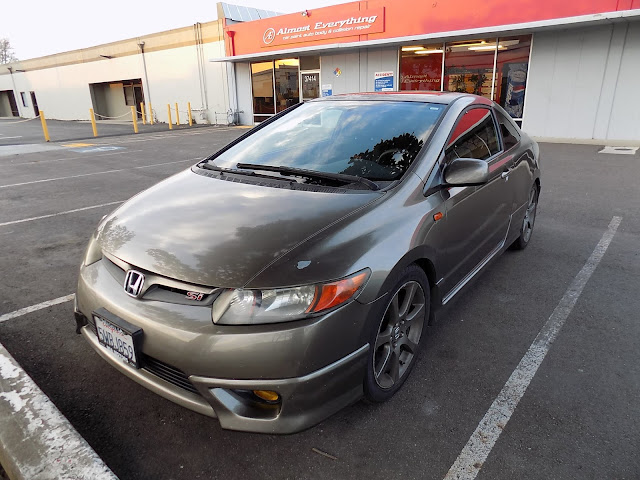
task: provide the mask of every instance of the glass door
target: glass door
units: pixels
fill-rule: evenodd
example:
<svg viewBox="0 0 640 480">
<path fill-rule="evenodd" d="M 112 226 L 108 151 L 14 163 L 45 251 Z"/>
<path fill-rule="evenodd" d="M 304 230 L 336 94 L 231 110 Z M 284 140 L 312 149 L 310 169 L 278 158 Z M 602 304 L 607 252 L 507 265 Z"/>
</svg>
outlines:
<svg viewBox="0 0 640 480">
<path fill-rule="evenodd" d="M 301 71 L 301 100 L 305 101 L 320 97 L 320 71 L 319 70 L 315 71 Z"/>
</svg>

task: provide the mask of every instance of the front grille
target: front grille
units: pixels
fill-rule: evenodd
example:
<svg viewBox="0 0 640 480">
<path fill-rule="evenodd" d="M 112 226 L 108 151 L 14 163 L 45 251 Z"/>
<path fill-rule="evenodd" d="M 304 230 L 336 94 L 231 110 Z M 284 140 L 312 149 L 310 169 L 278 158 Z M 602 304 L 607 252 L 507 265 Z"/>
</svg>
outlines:
<svg viewBox="0 0 640 480">
<path fill-rule="evenodd" d="M 141 360 L 142 368 L 147 371 L 172 384 L 180 388 L 199 395 L 199 391 L 192 384 L 185 373 L 178 369 L 161 361 L 147 355 L 141 352 Z"/>
</svg>

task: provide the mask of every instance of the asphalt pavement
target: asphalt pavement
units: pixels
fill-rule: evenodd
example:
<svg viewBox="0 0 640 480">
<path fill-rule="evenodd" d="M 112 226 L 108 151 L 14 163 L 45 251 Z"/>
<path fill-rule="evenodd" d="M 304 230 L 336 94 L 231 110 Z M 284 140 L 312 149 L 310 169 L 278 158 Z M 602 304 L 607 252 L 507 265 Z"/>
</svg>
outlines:
<svg viewBox="0 0 640 480">
<path fill-rule="evenodd" d="M 385 404 L 356 403 L 305 432 L 285 437 L 223 431 L 216 420 L 188 411 L 142 388 L 107 365 L 76 332 L 71 301 L 0 323 L 0 341 L 120 479 L 235 479 L 351 479 L 372 478 L 443 479 L 472 434 L 616 216 L 622 217 L 620 226 L 509 421 L 480 470 L 478 479 L 640 479 L 640 321 L 640 155 L 603 155 L 597 146 L 542 144 L 542 190 L 538 215 L 530 246 L 522 252 L 507 251 L 449 304 L 429 330 L 419 361 L 403 389 Z M 0 157 L 0 315 L 75 292 L 78 268 L 87 240 L 100 219 L 121 202 L 158 181 L 184 169 L 246 131 L 241 128 L 206 128 L 95 139 L 87 147 L 62 147 L 48 151 Z"/>
<path fill-rule="evenodd" d="M 19 145 L 37 143 L 45 141 L 43 130 L 40 117 L 32 119 L 23 119 L 17 118 L 13 119 L 5 118 L 0 119 L 0 147 L 11 145 Z M 51 142 L 68 142 L 83 139 L 94 139 L 91 121 L 66 121 L 47 119 L 46 122 Z M 129 135 L 134 133 L 133 121 L 119 120 L 121 121 L 103 120 L 97 122 L 98 139 L 106 137 Z M 155 132 L 165 132 L 170 129 L 167 123 L 144 124 L 138 119 L 138 129 L 140 134 Z M 177 125 L 172 125 L 172 130 L 191 129 L 207 125 L 202 124 L 195 124 L 190 127 L 184 123 Z M 126 119 L 131 120 L 130 116 Z"/>
</svg>

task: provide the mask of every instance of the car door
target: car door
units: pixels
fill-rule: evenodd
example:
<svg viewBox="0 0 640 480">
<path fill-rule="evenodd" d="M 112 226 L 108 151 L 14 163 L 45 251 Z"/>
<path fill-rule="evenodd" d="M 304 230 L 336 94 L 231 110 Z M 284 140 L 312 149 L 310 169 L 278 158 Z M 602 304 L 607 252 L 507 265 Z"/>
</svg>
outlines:
<svg viewBox="0 0 640 480">
<path fill-rule="evenodd" d="M 512 197 L 512 213 L 516 212 L 528 202 L 529 193 L 533 182 L 533 170 L 530 162 L 533 160 L 529 151 L 524 149 L 520 148 L 521 135 L 514 123 L 501 108 L 497 107 L 494 110 L 498 124 L 502 139 L 502 143 L 505 154 L 512 157 L 508 176 L 509 180 L 508 185 L 511 191 Z"/>
<path fill-rule="evenodd" d="M 485 160 L 489 165 L 489 179 L 487 183 L 479 186 L 457 187 L 447 189 L 443 191 L 445 214 L 445 225 L 440 226 L 438 263 L 443 276 L 439 285 L 445 304 L 503 245 L 508 231 L 512 205 L 512 194 L 507 187 L 509 170 L 512 165 L 512 157 L 506 155 L 501 147 L 494 117 L 490 108 L 483 106 L 472 106 L 461 114 L 441 157 L 443 170 L 454 158 L 472 158 Z"/>
</svg>

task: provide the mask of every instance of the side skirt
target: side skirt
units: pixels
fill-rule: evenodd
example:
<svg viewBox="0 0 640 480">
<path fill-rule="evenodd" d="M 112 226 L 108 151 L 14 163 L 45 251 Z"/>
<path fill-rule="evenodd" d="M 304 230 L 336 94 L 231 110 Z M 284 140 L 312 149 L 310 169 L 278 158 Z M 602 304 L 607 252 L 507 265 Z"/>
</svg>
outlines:
<svg viewBox="0 0 640 480">
<path fill-rule="evenodd" d="M 469 282 L 498 254 L 502 251 L 505 245 L 511 228 L 512 216 L 509 216 L 509 223 L 507 227 L 505 235 L 501 242 L 475 267 L 443 298 L 442 303 L 443 306 L 447 304 L 465 285 Z"/>
</svg>

